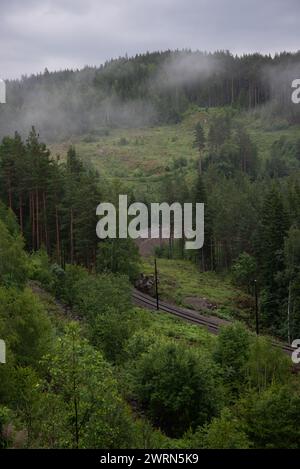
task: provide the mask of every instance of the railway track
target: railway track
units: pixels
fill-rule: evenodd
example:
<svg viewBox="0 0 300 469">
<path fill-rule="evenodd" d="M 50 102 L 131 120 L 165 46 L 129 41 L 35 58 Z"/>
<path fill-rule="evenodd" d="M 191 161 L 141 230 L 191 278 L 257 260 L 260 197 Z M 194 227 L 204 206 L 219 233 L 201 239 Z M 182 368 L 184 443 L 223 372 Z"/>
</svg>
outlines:
<svg viewBox="0 0 300 469">
<path fill-rule="evenodd" d="M 189 322 L 206 328 L 210 332 L 216 335 L 219 333 L 221 326 L 226 324 L 230 324 L 230 322 L 217 319 L 208 318 L 195 311 L 184 308 L 178 307 L 170 304 L 164 301 L 159 301 L 159 310 L 173 315 L 185 320 Z M 134 303 L 138 305 L 152 310 L 156 310 L 156 300 L 150 296 L 139 291 L 135 289 L 133 291 L 133 297 Z M 290 356 L 291 356 L 294 349 L 287 344 L 279 342 L 273 340 L 272 343 L 274 347 L 279 348 L 284 352 Z M 300 371 L 298 365 L 296 370 Z"/>
<path fill-rule="evenodd" d="M 211 321 L 206 318 L 198 313 L 194 311 L 183 308 L 180 308 L 169 304 L 163 301 L 159 301 L 159 310 L 166 312 L 195 324 L 206 327 L 210 330 L 209 331 L 217 335 L 219 331 L 219 327 L 216 322 Z M 133 299 L 136 304 L 143 306 L 149 309 L 156 310 L 156 300 L 148 295 L 142 293 L 137 290 L 133 290 Z"/>
</svg>

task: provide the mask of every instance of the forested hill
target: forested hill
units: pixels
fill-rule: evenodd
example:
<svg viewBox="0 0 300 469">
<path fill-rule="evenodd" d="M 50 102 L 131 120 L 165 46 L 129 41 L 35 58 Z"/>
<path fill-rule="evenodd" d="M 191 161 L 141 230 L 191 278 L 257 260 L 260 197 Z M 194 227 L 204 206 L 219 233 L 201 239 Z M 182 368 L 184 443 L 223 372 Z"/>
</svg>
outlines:
<svg viewBox="0 0 300 469">
<path fill-rule="evenodd" d="M 86 67 L 82 70 L 72 71 L 68 70 L 50 73 L 46 70 L 41 74 L 7 82 L 7 104 L 0 109 L 0 136 L 8 135 L 17 130 L 23 135 L 27 134 L 32 125 L 36 126 L 44 139 L 49 140 L 63 139 L 69 136 L 99 131 L 112 126 L 129 126 L 134 127 L 162 123 L 172 123 L 180 121 L 185 110 L 192 105 L 203 107 L 212 107 L 228 105 L 243 109 L 247 109 L 268 104 L 271 114 L 279 113 L 293 123 L 300 121 L 298 106 L 291 104 L 291 81 L 300 76 L 300 53 L 282 53 L 274 56 L 257 54 L 238 56 L 234 56 L 227 51 L 221 51 L 213 53 L 195 52 L 185 50 L 148 53 L 129 58 L 125 57 L 112 60 L 99 67 Z"/>
</svg>

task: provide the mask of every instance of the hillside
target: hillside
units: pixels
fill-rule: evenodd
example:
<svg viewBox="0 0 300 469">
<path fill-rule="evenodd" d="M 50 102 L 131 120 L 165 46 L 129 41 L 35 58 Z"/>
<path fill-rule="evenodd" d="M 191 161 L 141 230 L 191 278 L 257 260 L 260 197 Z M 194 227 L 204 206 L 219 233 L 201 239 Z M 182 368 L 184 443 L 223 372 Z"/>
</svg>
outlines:
<svg viewBox="0 0 300 469">
<path fill-rule="evenodd" d="M 53 144 L 49 146 L 53 155 L 58 154 L 65 160 L 70 145 L 74 144 L 80 156 L 86 164 L 90 165 L 99 171 L 100 177 L 125 179 L 133 184 L 142 184 L 147 181 L 156 182 L 158 178 L 172 170 L 177 160 L 185 159 L 189 168 L 194 172 L 198 157 L 198 152 L 194 144 L 194 130 L 196 123 L 200 121 L 207 134 L 209 118 L 220 111 L 217 109 L 192 109 L 184 114 L 182 123 L 138 128 L 95 130 L 94 134 L 88 134 L 82 137 L 75 137 L 60 144 Z M 300 138 L 300 125 L 290 125 L 285 121 L 277 120 L 265 122 L 261 111 L 254 113 L 235 113 L 237 122 L 241 123 L 247 130 L 257 146 L 260 159 L 265 160 L 269 157 L 272 144 L 283 136 L 294 143 Z"/>
<path fill-rule="evenodd" d="M 10 83 L 8 88 L 17 90 L 14 100 L 0 116 L 0 133 L 9 131 L 0 144 L 0 333 L 7 345 L 7 363 L 0 367 L 0 446 L 30 448 L 299 448 L 299 428 L 294 425 L 300 410 L 299 378 L 288 355 L 273 346 L 276 339 L 291 344 L 300 334 L 300 129 L 297 109 L 261 75 L 266 64 L 276 68 L 282 92 L 288 85 L 279 72 L 285 64 L 296 61 L 299 54 L 233 57 L 230 53 L 203 54 L 177 51 L 114 60 L 97 69 L 43 74 Z M 100 202 L 112 202 L 117 206 L 120 194 L 128 194 L 128 202 L 155 202 L 204 204 L 204 243 L 201 248 L 186 250 L 185 237 L 175 238 L 175 220 L 171 220 L 168 240 L 137 240 L 120 236 L 98 237 L 96 208 Z M 154 276 L 154 256 L 157 262 L 159 298 L 192 310 L 193 325 L 154 309 L 143 309 L 133 289 L 138 279 Z M 216 337 L 200 326 L 200 315 L 214 317 L 220 328 Z M 157 89 L 156 76 L 164 71 L 169 86 Z M 184 82 L 174 84 L 169 67 L 185 77 Z M 27 100 L 24 89 L 40 99 Z M 193 228 L 199 223 L 194 213 L 190 222 Z M 182 61 L 192 75 L 183 72 Z M 21 119 L 12 119 L 18 109 Z M 197 62 L 196 70 L 191 66 L 191 59 Z"/>
<path fill-rule="evenodd" d="M 86 67 L 80 70 L 65 70 L 50 73 L 47 69 L 42 73 L 17 80 L 7 81 L 7 100 L 9 104 L 0 110 L 0 137 L 17 131 L 24 136 L 29 132 L 32 125 L 38 127 L 43 139 L 52 142 L 62 141 L 75 135 L 84 135 L 91 132 L 96 132 L 101 128 L 133 128 L 152 125 L 161 125 L 180 122 L 184 114 L 192 106 L 207 108 L 230 106 L 238 110 L 252 110 L 264 105 L 270 105 L 272 116 L 280 115 L 290 123 L 299 123 L 299 110 L 291 101 L 291 82 L 299 72 L 299 52 L 270 55 L 255 54 L 234 55 L 227 51 L 218 51 L 213 53 L 185 50 L 155 52 L 113 59 L 98 67 Z"/>
</svg>

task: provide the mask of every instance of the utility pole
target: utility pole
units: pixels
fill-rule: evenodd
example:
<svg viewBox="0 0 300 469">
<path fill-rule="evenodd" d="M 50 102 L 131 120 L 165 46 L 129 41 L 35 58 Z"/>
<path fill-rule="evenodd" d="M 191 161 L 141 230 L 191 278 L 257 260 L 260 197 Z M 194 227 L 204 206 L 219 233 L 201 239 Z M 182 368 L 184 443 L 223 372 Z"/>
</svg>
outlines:
<svg viewBox="0 0 300 469">
<path fill-rule="evenodd" d="M 157 266 L 157 261 L 155 257 L 155 281 L 156 297 L 156 309 L 159 310 L 159 300 L 158 287 L 158 283 Z"/>
<path fill-rule="evenodd" d="M 254 286 L 255 302 L 255 308 L 256 326 L 256 334 L 259 335 L 259 325 L 258 308 L 258 300 L 257 285 L 257 281 L 255 278 L 254 282 Z"/>
<path fill-rule="evenodd" d="M 291 299 L 291 280 L 289 283 L 288 304 L 288 341 L 289 345 L 291 344 L 290 329 L 290 315 Z"/>
</svg>

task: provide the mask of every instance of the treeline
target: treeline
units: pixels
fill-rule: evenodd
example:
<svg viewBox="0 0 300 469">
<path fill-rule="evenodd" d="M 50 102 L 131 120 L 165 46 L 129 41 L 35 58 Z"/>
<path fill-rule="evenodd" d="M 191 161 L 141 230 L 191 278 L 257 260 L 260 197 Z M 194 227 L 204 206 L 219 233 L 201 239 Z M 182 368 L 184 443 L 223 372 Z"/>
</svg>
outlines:
<svg viewBox="0 0 300 469">
<path fill-rule="evenodd" d="M 198 253 L 184 251 L 184 239 L 177 241 L 171 237 L 167 246 L 163 245 L 156 253 L 161 256 L 188 258 L 196 262 L 200 269 L 232 273 L 234 282 L 252 294 L 255 278 L 260 291 L 261 325 L 266 331 L 281 336 L 290 341 L 299 335 L 300 232 L 299 141 L 290 142 L 280 137 L 271 147 L 269 158 L 264 162 L 259 159 L 257 149 L 246 129 L 237 121 L 233 120 L 227 112 L 220 111 L 213 114 L 205 131 L 199 122 L 195 128 L 194 142 L 199 154 L 197 165 L 193 170 L 192 179 L 184 160 L 178 162 L 171 171 L 166 171 L 158 188 L 158 199 L 169 203 L 178 202 L 205 202 L 205 245 Z M 17 133 L 14 138 L 6 137 L 0 146 L 0 197 L 16 214 L 28 251 L 36 251 L 43 247 L 54 262 L 63 267 L 67 264 L 79 264 L 97 272 L 125 273 L 133 281 L 139 273 L 139 254 L 132 240 L 108 240 L 100 243 L 96 236 L 95 228 L 97 223 L 96 208 L 105 193 L 105 200 L 116 202 L 121 187 L 108 185 L 103 179 L 100 189 L 97 174 L 83 166 L 73 147 L 69 149 L 66 161 L 51 158 L 50 154 L 33 129 L 25 143 Z M 130 203 L 135 200 L 133 191 L 129 191 Z M 143 201 L 150 203 L 145 192 Z M 126 194 L 128 188 L 122 187 Z"/>
<path fill-rule="evenodd" d="M 17 130 L 23 135 L 27 134 L 32 124 L 38 127 L 44 138 L 54 140 L 63 139 L 71 135 L 106 132 L 110 126 L 139 126 L 161 123 L 172 123 L 180 121 L 185 111 L 192 105 L 207 107 L 232 106 L 241 109 L 252 109 L 267 103 L 271 103 L 269 114 L 284 116 L 290 122 L 299 122 L 299 107 L 291 103 L 291 82 L 300 75 L 299 53 L 281 53 L 274 56 L 255 54 L 234 56 L 227 51 L 208 53 L 176 50 L 143 54 L 131 58 L 125 57 L 112 60 L 97 68 L 87 67 L 80 71 L 45 72 L 35 76 L 27 77 L 7 83 L 7 104 L 1 107 L 0 120 L 0 135 L 4 136 Z"/>
<path fill-rule="evenodd" d="M 195 261 L 201 270 L 215 270 L 221 272 L 231 272 L 234 282 L 253 295 L 255 279 L 260 291 L 261 326 L 270 333 L 281 336 L 289 340 L 299 337 L 300 311 L 299 303 L 300 259 L 300 223 L 299 198 L 300 192 L 299 177 L 300 171 L 299 148 L 299 140 L 289 141 L 282 137 L 272 144 L 268 158 L 264 162 L 258 156 L 258 150 L 247 131 L 226 112 L 214 113 L 205 129 L 200 121 L 195 127 L 194 142 L 199 154 L 199 158 L 192 182 L 188 167 L 183 163 L 174 171 L 162 178 L 161 197 L 170 203 L 177 201 L 184 202 L 201 202 L 205 204 L 205 239 L 203 248 L 196 253 L 185 251 L 182 240 L 170 240 L 169 244 L 157 249 L 157 256 L 187 258 Z"/>
<path fill-rule="evenodd" d="M 77 155 L 74 147 L 70 147 L 65 161 L 61 161 L 59 156 L 53 158 L 45 144 L 40 142 L 39 137 L 33 127 L 25 143 L 17 132 L 14 137 L 5 137 L 0 145 L 0 200 L 13 211 L 17 218 L 21 234 L 24 238 L 27 251 L 32 252 L 44 249 L 53 262 L 64 268 L 65 264 L 78 264 L 94 271 L 120 273 L 127 274 L 132 281 L 139 273 L 139 255 L 137 247 L 131 239 L 100 241 L 96 234 L 97 217 L 96 208 L 104 196 L 106 201 L 118 202 L 119 187 L 117 183 L 110 185 L 104 178 L 100 187 L 99 174 L 85 166 Z M 133 200 L 132 193 L 128 198 Z"/>
<path fill-rule="evenodd" d="M 46 250 L 59 264 L 63 265 L 67 262 L 74 263 L 80 263 L 88 267 L 95 266 L 97 241 L 95 230 L 96 222 L 96 208 L 100 200 L 100 191 L 96 173 L 85 168 L 77 156 L 74 148 L 70 148 L 65 162 L 60 162 L 59 158 L 53 159 L 45 145 L 39 141 L 39 137 L 33 127 L 25 143 L 17 132 L 14 137 L 5 137 L 0 146 L 0 197 L 17 216 L 21 232 L 25 239 L 28 251 L 38 250 L 43 246 Z"/>
<path fill-rule="evenodd" d="M 220 51 L 209 53 L 187 50 L 177 50 L 137 55 L 133 58 L 122 58 L 108 62 L 98 70 L 96 74 L 95 83 L 110 96 L 115 95 L 124 99 L 148 98 L 152 101 L 157 102 L 159 113 L 163 121 L 174 121 L 179 120 L 182 112 L 191 104 L 195 104 L 201 107 L 217 107 L 231 105 L 240 108 L 250 109 L 274 99 L 286 108 L 291 100 L 291 82 L 296 73 L 300 71 L 299 53 L 282 53 L 274 55 L 248 54 L 241 56 L 234 56 L 228 51 Z M 295 114 L 297 109 L 294 105 L 292 108 Z"/>
</svg>

